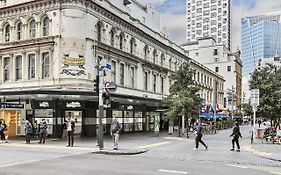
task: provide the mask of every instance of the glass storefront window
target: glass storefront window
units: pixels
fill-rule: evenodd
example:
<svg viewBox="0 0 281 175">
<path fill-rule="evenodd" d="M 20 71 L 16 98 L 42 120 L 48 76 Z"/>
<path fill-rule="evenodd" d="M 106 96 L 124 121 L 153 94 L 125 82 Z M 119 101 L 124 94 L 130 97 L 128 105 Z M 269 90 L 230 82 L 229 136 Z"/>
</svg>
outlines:
<svg viewBox="0 0 281 175">
<path fill-rule="evenodd" d="M 133 122 L 134 124 L 133 115 L 133 111 L 123 111 L 125 112 L 124 115 L 124 132 L 132 132 L 133 130 Z"/>
</svg>

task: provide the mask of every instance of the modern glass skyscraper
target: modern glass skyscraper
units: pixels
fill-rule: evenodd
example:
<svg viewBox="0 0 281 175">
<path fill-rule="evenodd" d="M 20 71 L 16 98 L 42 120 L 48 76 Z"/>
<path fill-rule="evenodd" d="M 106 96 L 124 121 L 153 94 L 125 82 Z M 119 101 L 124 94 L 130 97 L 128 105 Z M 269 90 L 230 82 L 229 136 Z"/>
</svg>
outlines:
<svg viewBox="0 0 281 175">
<path fill-rule="evenodd" d="M 232 49 L 231 48 L 231 33 L 230 28 L 231 30 L 231 7 L 230 0 L 187 0 L 187 11 L 186 15 L 187 21 L 186 34 L 187 42 L 192 41 L 196 41 L 201 38 L 212 37 L 216 40 L 217 44 L 221 45 L 221 44 L 225 45 L 228 50 Z"/>
<path fill-rule="evenodd" d="M 276 56 L 281 56 L 281 13 L 276 13 L 274 14 L 269 14 L 257 16 L 247 17 L 242 18 L 241 22 L 242 30 L 241 42 L 242 48 L 243 76 L 247 76 L 254 71 L 260 60 Z"/>
</svg>

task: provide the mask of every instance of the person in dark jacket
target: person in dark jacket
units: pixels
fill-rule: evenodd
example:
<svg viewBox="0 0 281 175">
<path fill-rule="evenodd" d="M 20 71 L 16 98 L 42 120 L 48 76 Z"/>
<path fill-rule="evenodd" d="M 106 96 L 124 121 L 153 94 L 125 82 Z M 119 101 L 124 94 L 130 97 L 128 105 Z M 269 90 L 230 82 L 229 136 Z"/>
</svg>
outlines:
<svg viewBox="0 0 281 175">
<path fill-rule="evenodd" d="M 203 129 L 204 129 L 202 124 L 200 119 L 198 122 L 198 124 L 196 132 L 196 139 L 195 137 L 196 147 L 193 149 L 198 149 L 199 145 L 199 141 L 203 146 L 205 146 L 206 151 L 208 148 L 208 147 L 202 140 L 203 133 Z"/>
<path fill-rule="evenodd" d="M 66 128 L 68 135 L 67 134 L 68 139 L 68 143 L 67 147 L 71 147 L 69 146 L 73 147 L 74 141 L 74 137 L 75 123 L 72 119 L 71 121 L 71 118 L 69 117 L 66 124 Z"/>
<path fill-rule="evenodd" d="M 30 138 L 33 131 L 32 125 L 27 119 L 25 122 L 25 130 L 26 140 L 26 144 L 30 144 Z"/>
<path fill-rule="evenodd" d="M 6 125 L 4 120 L 2 120 L 0 129 L 1 139 L 2 142 L 5 142 L 5 137 L 4 132 L 7 128 L 7 125 Z"/>
<path fill-rule="evenodd" d="M 240 133 L 240 128 L 238 122 L 236 122 L 234 123 L 233 132 L 230 136 L 230 137 L 234 136 L 232 140 L 232 147 L 231 151 L 234 151 L 235 149 L 235 142 L 237 146 L 237 152 L 240 152 L 239 137 L 243 138 L 242 137 L 241 132 Z"/>
<path fill-rule="evenodd" d="M 42 119 L 42 123 L 40 123 L 40 135 L 39 139 L 40 139 L 38 143 L 40 144 L 42 144 L 40 143 L 45 144 L 45 142 L 47 135 L 47 131 L 48 125 L 45 120 L 46 119 Z"/>
</svg>

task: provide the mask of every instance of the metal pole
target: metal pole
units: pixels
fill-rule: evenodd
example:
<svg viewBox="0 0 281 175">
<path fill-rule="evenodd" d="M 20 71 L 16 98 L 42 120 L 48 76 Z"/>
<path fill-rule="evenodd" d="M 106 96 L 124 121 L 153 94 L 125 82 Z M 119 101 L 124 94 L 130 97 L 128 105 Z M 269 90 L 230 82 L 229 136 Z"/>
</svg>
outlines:
<svg viewBox="0 0 281 175">
<path fill-rule="evenodd" d="M 234 112 L 233 104 L 234 92 L 234 88 L 232 85 L 231 93 L 232 97 L 231 102 L 231 106 L 232 110 L 231 108 L 231 115 L 233 121 L 233 110 Z"/>
<path fill-rule="evenodd" d="M 103 88 L 104 78 L 103 71 L 100 67 L 100 64 L 99 66 L 99 70 L 98 68 L 99 74 L 99 149 L 102 150 L 104 146 L 103 139 L 103 125 L 102 121 L 104 114 L 103 99 L 102 100 Z"/>
</svg>

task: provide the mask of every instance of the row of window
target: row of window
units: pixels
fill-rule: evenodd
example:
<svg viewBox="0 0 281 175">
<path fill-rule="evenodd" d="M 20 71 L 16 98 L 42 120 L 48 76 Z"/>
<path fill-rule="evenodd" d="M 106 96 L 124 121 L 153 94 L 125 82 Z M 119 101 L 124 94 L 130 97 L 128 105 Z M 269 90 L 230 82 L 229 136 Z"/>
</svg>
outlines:
<svg viewBox="0 0 281 175">
<path fill-rule="evenodd" d="M 166 57 L 164 53 L 160 53 L 160 55 L 157 49 L 150 48 L 148 44 L 146 44 L 143 49 L 141 56 L 143 59 L 148 60 L 154 63 L 159 64 L 164 67 L 166 62 Z M 125 35 L 122 31 L 117 37 L 117 31 L 114 27 L 109 31 L 110 42 L 109 44 L 113 47 L 117 48 L 124 51 L 126 43 Z M 127 51 L 131 54 L 136 55 L 137 44 L 136 40 L 133 36 L 129 41 L 128 44 L 128 49 Z M 100 21 L 97 25 L 97 38 L 98 42 L 103 42 L 104 35 L 102 22 L 101 24 Z M 172 56 L 168 61 L 168 66 L 170 70 L 176 70 L 179 63 L 175 62 L 172 61 Z"/>
<path fill-rule="evenodd" d="M 129 80 L 128 84 L 130 88 L 135 88 L 135 73 L 136 71 L 134 67 L 130 66 L 129 65 L 128 80 Z M 121 86 L 125 86 L 125 64 L 123 63 L 119 63 L 119 83 Z M 117 65 L 116 61 L 112 60 L 111 63 L 111 81 L 115 82 L 117 81 L 117 77 L 116 73 Z M 144 71 L 144 85 L 143 90 L 148 91 L 150 90 L 148 86 L 150 81 L 149 74 L 147 71 Z M 152 91 L 156 93 L 157 91 L 157 84 L 159 83 L 157 79 L 158 79 L 158 75 L 154 74 L 153 75 L 153 84 Z M 160 93 L 164 94 L 164 77 L 162 76 L 160 76 Z"/>
<path fill-rule="evenodd" d="M 231 72 L 231 66 L 227 66 L 227 72 Z M 219 67 L 215 67 L 215 72 L 219 72 Z"/>
<path fill-rule="evenodd" d="M 24 79 L 23 78 L 23 65 L 27 65 L 27 66 L 24 70 L 28 70 L 27 74 L 27 78 L 30 80 L 35 78 L 36 66 L 37 58 L 36 60 L 36 55 L 32 53 L 33 54 L 28 54 L 26 60 L 24 60 L 22 55 L 17 55 L 14 60 L 10 57 L 4 57 L 3 60 L 3 81 L 9 81 L 14 78 L 16 82 L 17 81 Z M 41 56 L 41 77 L 42 79 L 47 78 L 50 76 L 50 63 L 49 52 L 43 52 Z M 15 77 L 12 77 L 11 74 L 13 70 L 15 74 Z M 15 67 L 13 67 L 13 61 L 15 61 Z M 24 61 L 26 61 L 27 64 L 23 64 Z"/>
<path fill-rule="evenodd" d="M 12 37 L 13 39 L 18 41 L 24 39 L 24 34 L 26 37 L 26 39 L 31 39 L 40 36 L 48 36 L 49 34 L 49 19 L 50 18 L 46 17 L 42 19 L 41 23 L 37 23 L 33 18 L 29 20 L 27 26 L 25 25 L 20 21 L 18 21 L 15 25 L 15 30 L 12 30 L 12 28 L 10 24 L 8 23 L 4 24 L 3 30 L 4 28 L 4 34 L 3 39 L 4 37 L 4 42 L 8 42 L 12 41 Z M 41 34 L 38 33 L 40 32 Z"/>
</svg>

